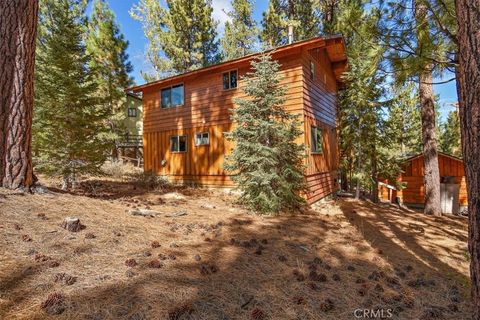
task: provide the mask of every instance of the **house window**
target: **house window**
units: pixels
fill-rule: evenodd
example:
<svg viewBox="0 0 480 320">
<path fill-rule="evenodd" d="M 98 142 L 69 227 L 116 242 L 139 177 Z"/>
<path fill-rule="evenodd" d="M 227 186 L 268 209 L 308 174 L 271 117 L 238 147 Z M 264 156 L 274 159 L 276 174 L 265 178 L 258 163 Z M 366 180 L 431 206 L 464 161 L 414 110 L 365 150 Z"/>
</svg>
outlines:
<svg viewBox="0 0 480 320">
<path fill-rule="evenodd" d="M 206 145 L 210 144 L 209 143 L 209 133 L 207 132 L 203 133 L 196 133 L 195 142 L 197 146 Z"/>
<path fill-rule="evenodd" d="M 322 144 L 323 146 L 322 130 L 319 128 L 312 126 L 311 129 L 311 152 L 320 154 L 323 153 L 323 149 Z"/>
<path fill-rule="evenodd" d="M 225 90 L 232 89 L 237 87 L 237 70 L 233 70 L 228 72 L 223 73 L 223 89 Z"/>
<path fill-rule="evenodd" d="M 171 142 L 170 148 L 171 152 L 186 152 L 187 150 L 187 136 L 173 136 L 170 138 Z"/>
<path fill-rule="evenodd" d="M 184 105 L 184 88 L 183 84 L 179 85 L 178 85 L 167 88 L 162 89 L 161 92 L 161 106 L 162 108 L 166 108 L 182 106 Z"/>
<path fill-rule="evenodd" d="M 135 108 L 128 108 L 128 117 L 137 117 L 137 109 Z"/>
<path fill-rule="evenodd" d="M 310 61 L 310 79 L 313 80 L 314 80 L 314 65 L 313 61 Z"/>
</svg>

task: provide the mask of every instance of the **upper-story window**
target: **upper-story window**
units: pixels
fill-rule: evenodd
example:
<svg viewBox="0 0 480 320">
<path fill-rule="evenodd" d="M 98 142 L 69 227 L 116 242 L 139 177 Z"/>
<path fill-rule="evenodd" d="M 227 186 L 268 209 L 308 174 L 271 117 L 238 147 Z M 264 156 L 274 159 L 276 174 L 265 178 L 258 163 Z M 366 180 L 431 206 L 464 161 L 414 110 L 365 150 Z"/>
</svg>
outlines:
<svg viewBox="0 0 480 320">
<path fill-rule="evenodd" d="M 137 109 L 135 108 L 128 108 L 128 117 L 137 117 Z"/>
<path fill-rule="evenodd" d="M 319 154 L 323 153 L 323 142 L 322 131 L 319 127 L 312 126 L 311 129 L 311 152 Z"/>
<path fill-rule="evenodd" d="M 185 85 L 182 84 L 178 85 L 162 89 L 161 92 L 161 106 L 162 108 L 166 108 L 182 106 L 184 105 L 184 86 Z"/>
<path fill-rule="evenodd" d="M 231 70 L 231 71 L 223 73 L 223 89 L 225 90 L 232 89 L 237 87 L 237 70 Z"/>
<path fill-rule="evenodd" d="M 314 70 L 315 72 L 314 67 L 315 67 L 313 61 L 310 61 L 310 79 L 313 80 L 314 80 Z"/>
</svg>

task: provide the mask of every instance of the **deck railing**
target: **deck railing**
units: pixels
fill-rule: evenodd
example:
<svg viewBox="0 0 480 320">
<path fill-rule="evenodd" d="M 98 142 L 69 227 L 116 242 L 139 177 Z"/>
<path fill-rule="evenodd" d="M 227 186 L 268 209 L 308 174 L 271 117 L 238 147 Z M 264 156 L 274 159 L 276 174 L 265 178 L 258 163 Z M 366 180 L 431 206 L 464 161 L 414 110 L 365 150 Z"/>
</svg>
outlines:
<svg viewBox="0 0 480 320">
<path fill-rule="evenodd" d="M 116 143 L 118 147 L 139 147 L 143 146 L 143 137 L 142 135 L 138 135 L 124 134 L 126 135 L 122 136 L 118 139 L 117 139 Z"/>
</svg>

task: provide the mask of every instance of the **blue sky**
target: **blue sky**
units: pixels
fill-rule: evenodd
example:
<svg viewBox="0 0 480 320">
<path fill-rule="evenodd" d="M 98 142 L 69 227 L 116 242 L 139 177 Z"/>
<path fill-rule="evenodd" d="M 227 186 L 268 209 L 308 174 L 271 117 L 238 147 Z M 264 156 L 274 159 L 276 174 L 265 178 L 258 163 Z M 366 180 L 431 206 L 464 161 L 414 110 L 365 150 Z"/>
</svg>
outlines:
<svg viewBox="0 0 480 320">
<path fill-rule="evenodd" d="M 139 1 L 137 0 L 109 0 L 110 6 L 115 13 L 121 29 L 129 43 L 128 52 L 132 63 L 134 67 L 133 75 L 137 84 L 142 84 L 144 81 L 140 74 L 141 69 L 148 69 L 148 64 L 146 64 L 144 54 L 147 43 L 140 23 L 130 17 L 129 12 L 130 8 Z M 443 119 L 449 111 L 453 111 L 455 109 L 449 104 L 457 101 L 457 97 L 455 81 L 448 83 L 434 86 L 435 93 L 440 95 L 440 103 L 441 105 L 440 112 Z M 214 9 L 214 18 L 220 22 L 218 29 L 220 35 L 223 31 L 223 25 L 228 18 L 225 12 L 231 10 L 230 0 L 212 0 Z M 257 22 L 261 21 L 262 13 L 267 7 L 268 0 L 256 0 L 254 13 L 254 17 Z M 446 76 L 445 80 L 452 76 Z"/>
</svg>

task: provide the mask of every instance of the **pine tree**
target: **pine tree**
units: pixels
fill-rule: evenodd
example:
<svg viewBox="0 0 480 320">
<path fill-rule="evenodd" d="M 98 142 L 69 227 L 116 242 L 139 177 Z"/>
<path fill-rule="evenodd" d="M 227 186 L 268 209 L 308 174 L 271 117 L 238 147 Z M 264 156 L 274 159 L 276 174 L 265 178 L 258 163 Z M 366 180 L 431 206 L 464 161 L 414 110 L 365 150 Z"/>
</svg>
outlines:
<svg viewBox="0 0 480 320">
<path fill-rule="evenodd" d="M 95 172 L 104 161 L 108 144 L 104 138 L 106 131 L 104 123 L 109 115 L 99 104 L 94 74 L 89 68 L 91 62 L 83 42 L 86 32 L 85 6 L 83 1 L 59 0 L 44 0 L 40 5 L 39 35 L 37 43 L 35 81 L 35 102 L 33 128 L 33 145 L 35 165 L 38 170 L 47 174 L 64 176 L 64 188 L 74 185 L 76 174 L 86 172 Z"/>
<path fill-rule="evenodd" d="M 130 13 L 133 18 L 142 22 L 144 31 L 149 43 L 147 58 L 154 69 L 154 73 L 143 73 L 144 78 L 148 81 L 161 78 L 170 75 L 193 70 L 218 62 L 220 58 L 218 46 L 216 27 L 218 23 L 212 18 L 212 0 L 166 0 L 167 8 L 162 8 L 157 0 L 140 0 L 139 4 L 133 7 Z"/>
<path fill-rule="evenodd" d="M 480 179 L 480 116 L 480 84 L 479 80 L 480 60 L 480 47 L 478 43 L 478 37 L 474 36 L 480 34 L 480 13 L 477 0 L 465 0 L 463 1 L 455 1 L 455 12 L 458 28 L 458 34 L 457 43 L 460 51 L 457 73 L 457 84 L 459 100 L 459 114 L 461 126 L 462 146 L 469 203 L 468 208 L 468 248 L 470 255 L 471 294 L 472 308 L 472 320 L 480 320 L 480 207 L 477 202 L 480 197 L 480 187 L 478 183 Z"/>
<path fill-rule="evenodd" d="M 403 0 L 389 3 L 384 12 L 381 39 L 389 49 L 386 54 L 397 77 L 398 83 L 407 80 L 412 80 L 418 83 L 418 91 L 422 125 L 422 139 L 425 173 L 425 188 L 427 196 L 425 200 L 425 208 L 424 212 L 428 214 L 441 215 L 440 200 L 440 176 L 437 151 L 438 147 L 436 134 L 437 130 L 435 104 L 435 97 L 433 89 L 433 80 L 434 74 L 441 74 L 446 70 L 454 69 L 455 51 L 454 44 L 444 32 L 445 25 L 443 23 L 450 20 L 445 17 L 451 14 L 440 8 L 433 7 L 435 1 L 415 0 Z"/>
<path fill-rule="evenodd" d="M 337 24 L 338 24 L 337 18 L 340 15 L 339 10 L 341 6 L 343 11 L 346 8 L 342 0 L 317 0 L 316 4 L 318 7 L 319 15 L 321 23 L 321 29 L 324 34 L 332 34 L 338 32 Z M 350 1 L 352 5 L 356 1 Z"/>
<path fill-rule="evenodd" d="M 260 38 L 268 47 L 277 47 L 288 43 L 287 30 L 289 25 L 293 26 L 294 41 L 299 41 L 318 36 L 319 33 L 320 23 L 318 12 L 314 7 L 313 0 L 270 0 L 268 9 L 263 14 L 262 26 L 263 27 Z"/>
<path fill-rule="evenodd" d="M 287 44 L 287 29 L 286 31 L 287 26 L 285 13 L 283 12 L 280 0 L 270 0 L 268 8 L 263 14 L 262 26 L 262 30 L 260 36 L 261 41 L 268 47 L 272 48 Z"/>
<path fill-rule="evenodd" d="M 283 106 L 285 92 L 285 88 L 280 85 L 279 64 L 268 55 L 263 55 L 256 61 L 252 61 L 253 72 L 246 75 L 244 92 L 248 99 L 234 99 L 236 106 L 233 110 L 232 119 L 236 125 L 232 132 L 228 135 L 229 139 L 235 142 L 235 146 L 227 161 L 225 168 L 233 174 L 233 179 L 237 184 L 242 193 L 241 199 L 244 204 L 256 211 L 262 213 L 276 212 L 287 209 L 296 209 L 304 202 L 299 193 L 305 190 L 303 171 L 304 146 L 296 144 L 295 140 L 301 135 L 300 124 L 296 116 L 286 111 Z"/>
<path fill-rule="evenodd" d="M 320 32 L 320 21 L 319 14 L 315 8 L 312 0 L 298 0 L 294 1 L 290 0 L 290 5 L 293 5 L 293 9 L 292 16 L 290 19 L 294 21 L 295 25 L 294 32 L 294 40 L 299 41 L 309 39 L 318 36 Z"/>
<path fill-rule="evenodd" d="M 255 49 L 256 39 L 258 32 L 256 24 L 252 16 L 253 8 L 253 4 L 252 0 L 233 0 L 232 4 L 233 10 L 227 14 L 232 18 L 232 22 L 227 21 L 225 24 L 225 28 L 224 35 L 220 42 L 222 50 L 222 55 L 224 60 L 231 60 L 252 53 Z"/>
<path fill-rule="evenodd" d="M 395 181 L 400 169 L 398 161 L 390 150 L 395 147 L 395 141 L 392 136 L 388 134 L 388 123 L 384 119 L 383 113 L 387 106 L 385 99 L 386 94 L 383 89 L 385 78 L 380 71 L 380 67 L 383 60 L 383 46 L 373 43 L 378 35 L 378 12 L 375 8 L 365 9 L 360 1 L 343 2 L 336 15 L 332 20 L 336 24 L 331 26 L 332 30 L 342 30 L 347 42 L 347 54 L 349 61 L 349 69 L 343 76 L 345 83 L 345 87 L 339 94 L 340 162 L 343 186 L 344 189 L 355 189 L 357 199 L 362 190 L 369 191 L 372 201 L 378 201 L 378 186 L 379 178 Z"/>
<path fill-rule="evenodd" d="M 125 117 L 125 113 L 123 109 L 124 96 L 124 89 L 133 84 L 133 80 L 129 75 L 133 68 L 129 61 L 126 51 L 128 44 L 115 21 L 115 17 L 105 0 L 95 0 L 88 26 L 88 35 L 86 43 L 86 48 L 87 52 L 92 58 L 90 62 L 90 69 L 95 72 L 95 81 L 97 85 L 97 94 L 103 101 L 104 112 L 109 113 L 109 117 L 107 125 L 110 130 L 110 140 L 113 142 L 121 132 L 121 124 Z M 115 148 L 113 144 L 112 146 L 115 156 Z"/>
<path fill-rule="evenodd" d="M 460 125 L 458 113 L 457 111 L 452 111 L 448 113 L 446 121 L 440 127 L 440 133 L 439 149 L 443 152 L 458 157 L 462 157 L 461 142 Z"/>
<path fill-rule="evenodd" d="M 0 131 L 0 187 L 30 191 L 34 183 L 32 167 L 31 140 L 31 132 L 33 103 L 35 43 L 37 24 L 38 0 L 20 0 L 16 1 L 0 1 L 0 8 Z"/>
<path fill-rule="evenodd" d="M 388 112 L 388 117 L 386 123 L 386 130 L 385 134 L 389 136 L 393 139 L 394 143 L 393 153 L 399 157 L 422 153 L 421 128 L 421 122 L 420 111 L 418 105 L 418 95 L 414 88 L 414 84 L 411 82 L 405 86 L 399 86 L 395 88 Z"/>
</svg>

